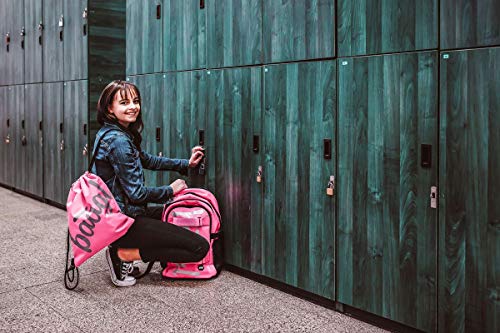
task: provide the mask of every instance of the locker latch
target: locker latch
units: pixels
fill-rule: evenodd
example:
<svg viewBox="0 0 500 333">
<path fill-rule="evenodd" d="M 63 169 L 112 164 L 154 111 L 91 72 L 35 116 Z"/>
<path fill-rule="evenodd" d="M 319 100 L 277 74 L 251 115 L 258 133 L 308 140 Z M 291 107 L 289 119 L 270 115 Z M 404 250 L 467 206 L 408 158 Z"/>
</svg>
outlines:
<svg viewBox="0 0 500 333">
<path fill-rule="evenodd" d="M 88 10 L 86 7 L 83 11 L 82 16 L 83 19 L 87 19 L 88 17 Z"/>
<path fill-rule="evenodd" d="M 85 20 L 87 20 L 88 14 L 87 8 L 85 8 L 83 12 L 82 17 Z M 83 35 L 86 36 L 87 34 L 87 25 L 84 21 L 83 28 Z"/>
<path fill-rule="evenodd" d="M 88 153 L 88 144 L 85 144 L 84 149 L 83 147 L 82 155 L 86 156 Z"/>
<path fill-rule="evenodd" d="M 9 52 L 10 48 L 10 43 L 11 39 L 10 36 L 10 32 L 9 32 L 7 33 L 6 34 L 6 51 Z"/>
<path fill-rule="evenodd" d="M 64 19 L 62 14 L 61 17 L 60 17 L 58 25 L 60 29 L 59 33 L 59 37 L 60 41 L 63 41 L 63 35 Z"/>
<path fill-rule="evenodd" d="M 21 142 L 22 146 L 26 146 L 27 144 L 27 139 L 25 135 L 23 135 L 21 139 Z"/>
<path fill-rule="evenodd" d="M 21 38 L 21 48 L 24 49 L 25 47 L 25 40 L 24 36 L 26 35 L 25 28 L 26 27 L 22 27 L 20 34 Z"/>
<path fill-rule="evenodd" d="M 160 151 L 158 154 L 159 157 L 162 157 L 163 155 L 164 154 Z"/>
<path fill-rule="evenodd" d="M 42 34 L 44 27 L 42 22 L 41 20 L 38 26 L 39 34 L 39 35 L 38 39 L 39 45 L 42 45 Z"/>
<path fill-rule="evenodd" d="M 332 175 L 331 175 L 327 186 L 326 193 L 328 196 L 332 196 L 334 195 L 335 185 L 335 177 Z"/>
<path fill-rule="evenodd" d="M 436 186 L 431 186 L 430 197 L 430 207 L 435 209 L 436 207 L 437 209 L 437 193 L 438 191 Z"/>
<path fill-rule="evenodd" d="M 65 145 L 64 140 L 61 140 L 60 147 L 60 151 L 64 151 L 65 147 Z"/>
<path fill-rule="evenodd" d="M 8 134 L 5 139 L 5 142 L 6 144 L 10 144 L 10 135 Z"/>
</svg>

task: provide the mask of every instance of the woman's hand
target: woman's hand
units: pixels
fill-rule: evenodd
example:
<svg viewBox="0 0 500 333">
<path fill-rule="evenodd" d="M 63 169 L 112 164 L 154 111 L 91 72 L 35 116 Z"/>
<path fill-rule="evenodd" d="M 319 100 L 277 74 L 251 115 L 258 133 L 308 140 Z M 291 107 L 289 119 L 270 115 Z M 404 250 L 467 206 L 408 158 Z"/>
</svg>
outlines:
<svg viewBox="0 0 500 333">
<path fill-rule="evenodd" d="M 180 179 L 178 179 L 169 185 L 171 186 L 173 190 L 173 194 L 175 195 L 179 192 L 187 188 L 187 186 L 184 180 Z"/>
<path fill-rule="evenodd" d="M 192 168 L 197 166 L 204 156 L 204 148 L 200 146 L 196 146 L 192 148 L 192 154 L 189 160 L 189 167 Z"/>
</svg>

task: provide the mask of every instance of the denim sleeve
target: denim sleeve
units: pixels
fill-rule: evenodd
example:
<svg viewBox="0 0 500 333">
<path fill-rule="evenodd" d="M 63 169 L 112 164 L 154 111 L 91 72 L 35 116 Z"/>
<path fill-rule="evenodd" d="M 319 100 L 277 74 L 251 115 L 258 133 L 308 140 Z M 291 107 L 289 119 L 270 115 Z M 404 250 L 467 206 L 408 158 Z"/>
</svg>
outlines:
<svg viewBox="0 0 500 333">
<path fill-rule="evenodd" d="M 155 156 L 143 151 L 140 155 L 142 165 L 145 169 L 154 170 L 169 170 L 176 171 L 183 175 L 187 175 L 189 162 L 187 159 L 174 159 L 163 157 Z"/>
<path fill-rule="evenodd" d="M 158 203 L 166 203 L 173 195 L 173 190 L 170 186 L 150 187 L 146 187 L 144 183 L 143 172 L 139 157 L 139 152 L 125 136 L 120 135 L 115 137 L 108 147 L 108 158 L 114 170 L 118 180 L 130 202 L 135 204 Z"/>
</svg>

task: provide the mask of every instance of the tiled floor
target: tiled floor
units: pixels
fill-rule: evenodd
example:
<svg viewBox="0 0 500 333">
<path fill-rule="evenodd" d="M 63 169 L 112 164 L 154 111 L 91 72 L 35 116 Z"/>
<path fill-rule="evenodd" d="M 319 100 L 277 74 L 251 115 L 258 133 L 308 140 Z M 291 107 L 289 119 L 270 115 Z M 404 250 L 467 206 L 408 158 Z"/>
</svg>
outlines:
<svg viewBox="0 0 500 333">
<path fill-rule="evenodd" d="M 0 187 L 0 332 L 323 332 L 385 332 L 378 328 L 268 287 L 229 272 L 224 272 L 215 280 L 203 282 L 177 281 L 166 281 L 161 279 L 158 269 L 132 287 L 126 288 L 117 288 L 112 285 L 103 253 L 99 253 L 81 267 L 80 283 L 75 291 L 67 291 L 63 285 L 66 226 L 66 213 L 61 210 Z"/>
</svg>

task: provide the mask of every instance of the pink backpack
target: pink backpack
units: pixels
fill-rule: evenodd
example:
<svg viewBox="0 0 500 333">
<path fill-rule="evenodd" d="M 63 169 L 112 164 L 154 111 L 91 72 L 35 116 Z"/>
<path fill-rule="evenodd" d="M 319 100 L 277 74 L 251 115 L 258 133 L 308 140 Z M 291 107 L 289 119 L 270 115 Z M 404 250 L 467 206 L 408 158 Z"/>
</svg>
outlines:
<svg viewBox="0 0 500 333">
<path fill-rule="evenodd" d="M 210 192 L 206 190 L 197 188 L 189 188 L 178 193 L 170 203 L 165 206 L 162 216 L 162 221 L 186 228 L 206 238 L 210 245 L 209 250 L 205 258 L 198 262 L 186 263 L 179 263 L 161 262 L 163 269 L 162 275 L 167 278 L 178 279 L 207 279 L 215 277 L 220 273 L 223 262 L 223 247 L 222 232 L 220 228 L 221 218 L 217 201 L 214 195 Z"/>
</svg>

